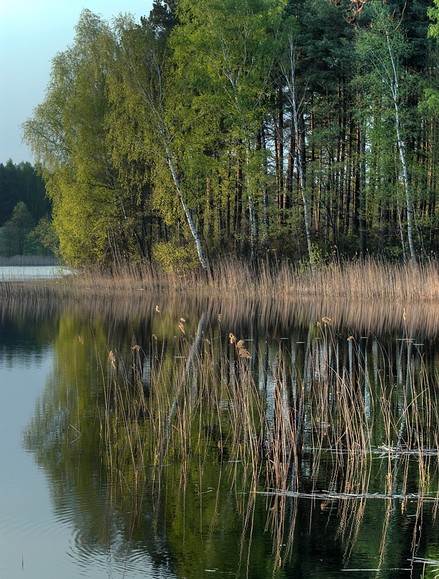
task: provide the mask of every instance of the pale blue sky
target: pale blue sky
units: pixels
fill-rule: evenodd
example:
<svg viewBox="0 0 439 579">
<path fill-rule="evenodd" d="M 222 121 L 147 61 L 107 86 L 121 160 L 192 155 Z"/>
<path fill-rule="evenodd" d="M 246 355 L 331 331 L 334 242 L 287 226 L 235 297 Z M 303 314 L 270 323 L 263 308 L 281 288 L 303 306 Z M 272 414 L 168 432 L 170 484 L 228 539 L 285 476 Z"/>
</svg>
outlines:
<svg viewBox="0 0 439 579">
<path fill-rule="evenodd" d="M 50 76 L 51 62 L 56 53 L 64 50 L 72 43 L 74 36 L 74 29 L 82 9 L 86 8 L 108 20 L 122 13 L 132 13 L 138 21 L 141 16 L 147 16 L 152 8 L 152 0 L 68 0 L 64 2 L 59 0 L 0 0 L 0 163 L 6 163 L 10 157 L 16 164 L 22 161 L 34 161 L 26 145 L 22 143 L 22 133 L 20 125 L 31 116 L 34 108 L 44 100 L 45 92 Z"/>
</svg>

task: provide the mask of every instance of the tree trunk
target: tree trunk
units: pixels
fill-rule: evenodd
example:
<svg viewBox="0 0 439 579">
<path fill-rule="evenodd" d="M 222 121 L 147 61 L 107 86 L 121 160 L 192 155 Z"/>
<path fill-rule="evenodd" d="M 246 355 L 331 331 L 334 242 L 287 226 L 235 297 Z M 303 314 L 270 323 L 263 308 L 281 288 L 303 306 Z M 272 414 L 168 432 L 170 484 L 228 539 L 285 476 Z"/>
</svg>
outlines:
<svg viewBox="0 0 439 579">
<path fill-rule="evenodd" d="M 355 186 L 358 194 L 358 220 L 360 257 L 363 261 L 366 256 L 367 241 L 366 200 L 366 178 L 365 155 L 365 139 L 363 133 L 363 129 L 360 125 L 357 130 L 357 154 L 358 164 L 356 169 L 357 173 L 356 182 Z"/>
<path fill-rule="evenodd" d="M 303 207 L 303 214 L 308 256 L 310 266 L 312 270 L 314 269 L 313 262 L 312 248 L 308 206 L 305 188 L 305 182 L 304 167 L 301 143 L 299 121 L 299 115 L 297 103 L 297 95 L 295 61 L 295 52 L 294 41 L 290 37 L 290 58 L 288 75 L 284 70 L 284 75 L 287 83 L 288 91 L 288 99 L 290 103 L 295 140 L 295 156 L 297 167 L 299 187 L 302 199 Z"/>
<path fill-rule="evenodd" d="M 405 148 L 401 133 L 399 105 L 399 91 L 398 76 L 394 57 L 388 32 L 386 35 L 386 40 L 393 76 L 390 88 L 394 107 L 395 125 L 398 151 L 401 164 L 403 185 L 404 185 L 407 220 L 407 235 L 411 260 L 415 263 L 417 262 L 416 253 L 413 240 L 413 205 L 411 197 L 411 191 L 409 178 L 406 159 Z"/>
<path fill-rule="evenodd" d="M 204 254 L 203 247 L 194 222 L 186 202 L 184 196 L 179 177 L 173 159 L 169 144 L 164 137 L 167 160 L 178 195 L 189 227 L 193 238 L 195 242 L 199 260 L 202 267 L 209 274 L 209 269 L 207 260 Z"/>
</svg>

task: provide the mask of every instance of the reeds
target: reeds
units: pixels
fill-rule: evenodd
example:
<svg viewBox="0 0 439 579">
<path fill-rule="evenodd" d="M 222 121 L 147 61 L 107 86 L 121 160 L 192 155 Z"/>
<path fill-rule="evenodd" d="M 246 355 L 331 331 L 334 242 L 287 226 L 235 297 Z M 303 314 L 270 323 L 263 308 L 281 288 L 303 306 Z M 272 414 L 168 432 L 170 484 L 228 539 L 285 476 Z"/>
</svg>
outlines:
<svg viewBox="0 0 439 579">
<path fill-rule="evenodd" d="M 164 296 L 160 302 L 140 301 L 143 310 L 127 308 L 134 300 L 119 301 L 120 310 L 109 308 L 110 333 L 101 332 L 95 348 L 102 367 L 102 385 L 98 399 L 101 459 L 113 497 L 123 490 L 140 510 L 145 490 L 151 491 L 158 511 L 171 487 L 178 487 L 182 505 L 193 500 L 195 487 L 202 511 L 203 493 L 217 492 L 217 502 L 221 502 L 219 487 L 228 486 L 242 521 L 242 542 L 251 537 L 256 502 L 267 502 L 267 529 L 272 535 L 275 567 L 287 559 L 294 542 L 298 504 L 338 521 L 338 536 L 348 560 L 371 503 L 380 505 L 382 517 L 381 561 L 389 551 L 389 530 L 399 524 L 396 515 L 408 512 L 417 534 L 426 505 L 436 517 L 439 504 L 438 486 L 439 418 L 437 391 L 438 378 L 425 355 L 429 352 L 415 341 L 413 310 L 400 308 L 398 322 L 392 329 L 394 340 L 383 344 L 374 335 L 373 327 L 382 330 L 381 310 L 362 316 L 355 327 L 355 311 L 320 305 L 281 308 L 277 301 L 218 302 L 200 299 L 190 315 L 182 298 L 166 303 Z M 115 329 L 117 315 L 122 320 L 125 337 L 127 315 L 134 335 L 128 344 Z M 415 561 L 418 537 L 414 535 L 412 557 Z M 215 517 L 221 516 L 221 504 L 214 505 Z M 432 324 L 420 331 L 437 332 Z M 81 301 L 84 317 L 91 317 Z M 249 554 L 242 547 L 243 559 Z"/>
<path fill-rule="evenodd" d="M 273 264 L 263 261 L 256 266 L 234 259 L 222 259 L 212 266 L 212 276 L 207 277 L 204 273 L 169 274 L 156 270 L 150 266 L 134 269 L 128 268 L 116 273 L 111 284 L 103 284 L 103 288 L 139 290 L 143 289 L 185 293 L 187 292 L 198 295 L 239 296 L 274 298 L 336 298 L 358 300 L 367 300 L 376 299 L 411 302 L 421 300 L 427 302 L 439 300 L 439 268 L 435 260 L 418 265 L 405 265 L 391 264 L 377 260 L 355 261 L 340 263 L 323 264 L 311 270 L 285 261 Z M 96 285 L 96 280 L 90 286 Z"/>
<path fill-rule="evenodd" d="M 437 474 L 430 459 L 438 454 L 439 426 L 438 403 L 436 392 L 410 339 L 401 340 L 396 385 L 382 383 L 380 367 L 388 362 L 377 350 L 375 360 L 366 360 L 366 352 L 352 336 L 348 337 L 348 360 L 344 364 L 340 359 L 338 338 L 334 335 L 329 318 L 325 318 L 312 329 L 306 346 L 304 367 L 298 372 L 286 343 L 280 342 L 276 359 L 263 370 L 267 377 L 264 386 L 256 376 L 253 361 L 258 355 L 257 349 L 231 333 L 209 340 L 205 334 L 206 315 L 202 314 L 194 337 L 189 338 L 184 322 L 176 320 L 180 333 L 173 346 L 173 355 L 158 349 L 154 338 L 148 355 L 135 343 L 131 350 L 132 359 L 128 363 L 111 351 L 108 356 L 108 377 L 105 390 L 105 444 L 107 449 L 120 451 L 136 470 L 143 471 L 146 465 L 160 466 L 174 460 L 187 466 L 194 457 L 201 462 L 212 460 L 212 450 L 220 460 L 227 460 L 242 467 L 251 488 L 291 493 L 321 493 L 323 479 L 328 496 L 368 497 L 372 491 L 390 497 L 413 493 L 408 482 L 413 475 L 411 457 L 416 457 L 416 496 L 431 498 L 429 483 Z M 379 457 L 383 464 L 382 487 L 370 490 L 372 462 Z M 302 476 L 304 462 L 309 473 L 305 488 Z M 260 477 L 265 472 L 265 486 Z M 116 462 L 109 456 L 109 465 Z"/>
<path fill-rule="evenodd" d="M 409 334 L 402 335 L 391 351 L 375 339 L 339 334 L 333 321 L 326 316 L 310 326 L 303 344 L 289 337 L 269 344 L 265 341 L 254 341 L 225 323 L 223 315 L 213 318 L 212 312 L 202 311 L 198 319 L 187 322 L 183 316 L 174 316 L 175 337 L 171 340 L 160 337 L 160 324 L 170 325 L 169 314 L 156 306 L 154 334 L 140 345 L 136 338 L 122 349 L 110 344 L 105 358 L 101 355 L 103 382 L 102 400 L 99 404 L 102 457 L 110 482 L 120 489 L 128 489 L 137 505 L 136 494 L 150 486 L 156 504 L 161 505 L 170 468 L 178 474 L 181 502 L 196 482 L 201 502 L 212 470 L 231 487 L 243 525 L 243 543 L 251 537 L 256 498 L 265 495 L 267 503 L 267 529 L 272 533 L 274 565 L 280 567 L 291 551 L 294 542 L 298 501 L 307 501 L 338 521 L 338 533 L 348 561 L 370 503 L 382 502 L 383 517 L 380 557 L 383 561 L 389 548 L 388 530 L 394 524 L 395 512 L 410 510 L 421 525 L 424 505 L 429 504 L 434 516 L 439 504 L 438 490 L 439 418 L 436 388 L 437 376 L 428 374 L 423 356 Z M 417 540 L 414 536 L 412 556 L 415 561 Z"/>
<path fill-rule="evenodd" d="M 183 294 L 201 297 L 212 296 L 233 299 L 238 297 L 288 299 L 304 299 L 383 300 L 394 302 L 436 302 L 439 298 L 439 270 L 437 262 L 432 260 L 418 265 L 406 265 L 391 264 L 377 260 L 355 261 L 325 264 L 310 269 L 302 265 L 298 266 L 287 261 L 271 263 L 264 261 L 254 266 L 244 261 L 222 258 L 212 265 L 212 276 L 199 271 L 167 273 L 149 264 L 126 264 L 110 271 L 87 269 L 54 281 L 17 283 L 0 283 L 0 296 L 13 292 L 38 291 L 48 293 L 75 296 L 95 294 L 135 296 L 144 293 L 153 294 Z"/>
</svg>

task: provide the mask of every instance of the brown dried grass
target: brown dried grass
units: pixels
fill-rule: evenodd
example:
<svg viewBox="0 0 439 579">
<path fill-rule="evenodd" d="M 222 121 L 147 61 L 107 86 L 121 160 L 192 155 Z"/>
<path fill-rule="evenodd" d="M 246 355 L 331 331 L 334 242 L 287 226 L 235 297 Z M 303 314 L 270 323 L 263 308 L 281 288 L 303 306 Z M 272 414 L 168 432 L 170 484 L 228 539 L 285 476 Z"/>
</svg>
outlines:
<svg viewBox="0 0 439 579">
<path fill-rule="evenodd" d="M 323 264 L 312 271 L 309 267 L 299 266 L 286 261 L 272 265 L 264 261 L 253 267 L 244 261 L 222 258 L 212 267 L 213 275 L 208 276 L 202 270 L 179 274 L 164 272 L 148 264 L 138 265 L 126 265 L 110 272 L 88 269 L 54 280 L 40 280 L 21 282 L 0 282 L 0 298 L 23 294 L 68 296 L 79 297 L 83 295 L 122 295 L 126 297 L 145 294 L 151 295 L 171 294 L 238 300 L 242 298 L 261 299 L 297 298 L 356 300 L 386 300 L 392 302 L 412 302 L 432 303 L 439 300 L 439 263 L 433 260 L 417 265 L 399 265 L 373 260 Z"/>
<path fill-rule="evenodd" d="M 133 292 L 143 291 L 176 293 L 203 296 L 207 295 L 225 298 L 238 299 L 242 297 L 257 298 L 315 298 L 322 299 L 383 300 L 410 302 L 433 302 L 439 300 L 439 265 L 435 260 L 418 265 L 407 265 L 391 264 L 375 260 L 360 261 L 323 265 L 313 270 L 303 266 L 299 267 L 287 261 L 273 265 L 262 261 L 256 268 L 242 261 L 223 258 L 213 266 L 213 275 L 209 276 L 199 271 L 179 275 L 159 271 L 150 266 L 135 268 L 127 267 L 111 275 L 98 275 L 88 272 L 74 277 L 71 281 L 76 291 Z"/>
</svg>

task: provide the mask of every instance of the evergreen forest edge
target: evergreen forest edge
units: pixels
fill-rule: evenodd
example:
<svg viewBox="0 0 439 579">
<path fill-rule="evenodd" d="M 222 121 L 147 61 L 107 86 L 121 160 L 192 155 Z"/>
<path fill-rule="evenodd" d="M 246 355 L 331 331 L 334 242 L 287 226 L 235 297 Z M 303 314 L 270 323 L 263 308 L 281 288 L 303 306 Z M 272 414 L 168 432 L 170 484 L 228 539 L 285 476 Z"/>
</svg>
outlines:
<svg viewBox="0 0 439 579">
<path fill-rule="evenodd" d="M 435 256 L 438 248 L 438 123 L 439 99 L 438 67 L 439 0 L 406 2 L 307 0 L 283 1 L 267 0 L 155 1 L 149 16 L 137 23 L 128 15 L 117 17 L 109 24 L 87 10 L 82 11 L 73 45 L 53 58 L 52 74 L 45 99 L 24 126 L 24 135 L 38 163 L 32 196 L 10 204 L 1 212 L 2 252 L 7 228 L 21 221 L 25 200 L 33 206 L 27 224 L 38 225 L 34 237 L 69 265 L 110 267 L 126 264 L 154 263 L 165 269 L 183 272 L 201 266 L 206 270 L 224 255 L 253 264 L 286 259 L 312 268 L 329 261 L 371 256 L 401 263 L 424 261 Z M 2 175 L 15 168 L 17 175 L 29 166 L 0 165 L 0 183 L 4 192 Z M 41 174 L 49 200 L 41 200 Z"/>
</svg>

